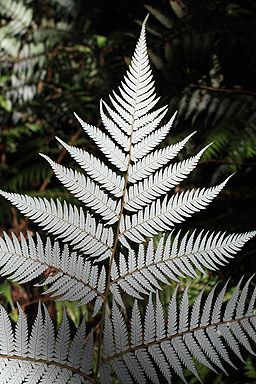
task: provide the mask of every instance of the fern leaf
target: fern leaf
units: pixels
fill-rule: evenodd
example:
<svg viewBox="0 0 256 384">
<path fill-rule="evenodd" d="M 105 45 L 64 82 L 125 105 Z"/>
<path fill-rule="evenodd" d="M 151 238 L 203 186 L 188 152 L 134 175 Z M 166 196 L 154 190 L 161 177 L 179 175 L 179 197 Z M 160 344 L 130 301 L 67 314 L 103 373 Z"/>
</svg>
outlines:
<svg viewBox="0 0 256 384">
<path fill-rule="evenodd" d="M 45 337 L 43 341 L 43 347 L 42 351 L 47 360 L 49 360 L 53 359 L 54 355 L 55 337 L 55 332 L 53 323 L 45 305 L 43 304 L 44 311 L 45 315 L 44 328 L 44 335 Z"/>
<path fill-rule="evenodd" d="M 27 236 L 29 241 L 25 240 L 24 236 L 20 233 L 20 243 L 16 236 L 12 233 L 12 239 L 4 233 L 4 237 L 0 239 L 0 260 L 1 274 L 17 282 L 22 283 L 30 281 L 36 278 L 49 268 L 55 270 L 42 282 L 37 286 L 50 285 L 44 294 L 51 296 L 59 300 L 79 301 L 79 306 L 103 295 L 106 279 L 106 275 L 104 265 L 101 269 L 97 266 L 92 266 L 91 262 L 85 260 L 74 252 L 70 252 L 66 244 L 62 252 L 59 245 L 56 241 L 53 245 L 49 237 L 44 245 L 38 233 L 36 243 L 28 232 Z"/>
<path fill-rule="evenodd" d="M 129 139 L 109 117 L 104 113 L 102 100 L 101 99 L 100 106 L 100 111 L 102 122 L 107 130 L 108 132 L 117 143 L 118 144 L 127 152 L 129 152 Z"/>
<path fill-rule="evenodd" d="M 194 132 L 188 136 L 183 140 L 175 144 L 162 149 L 157 150 L 151 153 L 144 157 L 133 165 L 130 165 L 129 174 L 129 182 L 134 183 L 141 180 L 150 175 L 159 168 L 164 165 L 176 156 L 194 134 Z"/>
<path fill-rule="evenodd" d="M 134 304 L 132 313 L 131 322 L 131 344 L 133 347 L 139 345 L 142 341 L 142 328 L 141 317 L 138 306 L 137 299 Z"/>
<path fill-rule="evenodd" d="M 45 340 L 45 333 L 46 329 L 44 326 L 43 316 L 41 306 L 39 303 L 37 315 L 34 323 L 32 327 L 31 333 L 29 339 L 29 351 L 28 356 L 32 358 L 38 359 L 40 358 L 43 351 L 43 344 Z"/>
<path fill-rule="evenodd" d="M 31 22 L 33 14 L 32 8 L 27 8 L 22 1 L 5 1 L 1 1 L 1 14 L 12 20 L 8 24 L 1 28 L 1 33 L 5 32 L 7 36 L 10 35 L 24 34 L 26 30 L 29 26 Z"/>
<path fill-rule="evenodd" d="M 126 171 L 128 163 L 128 159 L 120 149 L 115 144 L 109 137 L 98 128 L 85 123 L 76 113 L 75 115 L 81 125 L 85 131 L 95 142 L 109 160 L 113 164 L 122 171 Z"/>
<path fill-rule="evenodd" d="M 134 185 L 129 188 L 126 197 L 126 201 L 125 208 L 130 211 L 137 211 L 141 209 L 146 206 L 157 198 L 169 191 L 187 177 L 187 175 L 193 171 L 205 150 L 209 147 L 207 146 L 196 155 L 188 159 L 170 166 L 164 169 L 159 171 L 152 176 Z"/>
<path fill-rule="evenodd" d="M 206 189 L 205 188 L 178 193 L 171 197 L 168 202 L 167 195 L 163 201 L 157 200 L 138 213 L 133 215 L 131 218 L 126 216 L 126 220 L 122 219 L 121 224 L 121 229 L 120 240 L 127 246 L 126 242 L 124 240 L 124 236 L 135 242 L 143 242 L 144 240 L 143 236 L 151 237 L 161 231 L 167 230 L 172 227 L 175 223 L 179 223 L 185 220 L 186 217 L 190 217 L 194 213 L 206 208 L 206 207 L 221 191 L 229 179 L 229 176 L 224 182 L 217 186 Z"/>
<path fill-rule="evenodd" d="M 28 235 L 29 241 L 29 247 L 26 242 L 23 235 L 21 233 L 21 241 L 19 242 L 17 238 L 13 233 L 12 240 L 4 231 L 3 238 L 0 238 L 0 259 L 1 275 L 6 276 L 14 280 L 19 283 L 24 283 L 30 281 L 38 276 L 44 272 L 48 267 L 46 266 L 42 257 L 42 251 L 40 239 L 38 242 L 38 252 L 35 247 L 35 244 L 30 235 Z"/>
<path fill-rule="evenodd" d="M 28 350 L 28 328 L 26 316 L 24 314 L 19 304 L 18 303 L 18 308 L 19 316 L 16 327 L 15 338 L 15 354 L 23 356 L 27 356 Z"/>
<path fill-rule="evenodd" d="M 151 239 L 146 250 L 141 244 L 137 255 L 130 249 L 127 262 L 124 258 L 120 259 L 119 267 L 116 267 L 115 273 L 112 277 L 111 287 L 114 288 L 112 292 L 115 298 L 120 294 L 119 289 L 123 289 L 132 296 L 139 298 L 141 294 L 148 294 L 160 288 L 158 283 L 169 284 L 170 280 L 178 281 L 178 277 L 183 277 L 187 276 L 196 277 L 199 270 L 203 274 L 206 268 L 212 270 L 216 270 L 223 265 L 239 251 L 247 241 L 256 235 L 255 231 L 242 234 L 229 234 L 203 231 L 186 232 L 182 237 L 180 232 L 175 235 L 172 231 L 166 239 L 161 238 L 155 250 Z M 192 314 L 192 323 L 197 324 L 200 306 Z M 217 300 L 213 315 L 218 319 L 220 308 Z M 124 289 L 123 282 L 127 283 Z"/>
<path fill-rule="evenodd" d="M 158 100 L 155 95 L 155 89 L 152 80 L 152 73 L 149 64 L 146 45 L 145 34 L 145 24 L 143 24 L 140 36 L 128 70 L 124 79 L 124 81 L 119 89 L 122 97 L 118 96 L 115 92 L 110 98 L 113 106 L 121 119 L 118 123 L 119 127 L 123 121 L 128 124 L 127 133 L 130 135 L 133 129 L 136 130 L 136 121 L 147 114 L 154 106 Z M 110 114 L 112 117 L 112 112 Z"/>
<path fill-rule="evenodd" d="M 52 161 L 49 157 L 45 155 L 40 155 L 48 161 L 57 177 L 68 190 L 76 197 L 86 205 L 91 208 L 100 215 L 102 219 L 108 221 L 109 226 L 110 225 L 117 221 L 120 208 L 116 201 L 115 201 L 102 191 L 100 189 L 94 182 L 89 179 L 87 179 L 80 173 L 74 170 L 65 167 Z"/>
<path fill-rule="evenodd" d="M 152 300 L 152 296 L 150 293 L 148 304 L 146 310 L 144 326 L 144 342 L 149 343 L 153 342 L 155 339 L 155 312 Z"/>
<path fill-rule="evenodd" d="M 121 384 L 132 384 L 133 382 L 132 376 L 130 375 L 129 371 L 123 361 L 119 359 L 113 361 L 113 368 L 115 372 L 117 377 L 120 381 Z"/>
<path fill-rule="evenodd" d="M 113 121 L 113 122 L 117 124 L 120 130 L 124 131 L 127 135 L 130 135 L 131 133 L 131 127 L 129 123 L 127 123 L 125 119 L 114 110 L 110 107 L 103 101 L 102 102 L 102 103 L 108 112 L 111 117 Z"/>
<path fill-rule="evenodd" d="M 176 290 L 170 302 L 167 327 L 167 331 L 165 335 L 165 321 L 162 306 L 157 295 L 155 305 L 150 295 L 146 310 L 144 325 L 144 335 L 143 339 L 133 336 L 129 345 L 123 350 L 106 358 L 105 363 L 109 363 L 118 359 L 120 368 L 126 362 L 128 353 L 130 360 L 137 361 L 136 368 L 131 365 L 126 365 L 128 372 L 136 378 L 138 366 L 151 381 L 156 383 L 155 370 L 150 361 L 154 361 L 159 370 L 164 376 L 168 383 L 171 379 L 171 371 L 175 372 L 185 382 L 184 370 L 188 369 L 201 382 L 200 378 L 194 364 L 194 358 L 212 370 L 220 369 L 226 371 L 221 361 L 224 360 L 228 365 L 235 366 L 229 356 L 229 348 L 240 358 L 240 345 L 252 353 L 252 343 L 256 343 L 256 316 L 254 312 L 256 294 L 253 298 L 253 303 L 245 304 L 249 298 L 249 284 L 252 279 L 248 279 L 241 291 L 239 283 L 233 295 L 226 304 L 229 314 L 232 307 L 232 318 L 226 316 L 222 299 L 227 286 L 216 295 L 216 286 L 212 289 L 204 301 L 204 305 L 201 311 L 199 309 L 203 293 L 200 293 L 191 310 L 188 300 L 188 288 L 184 291 L 178 312 L 175 308 L 176 304 Z M 141 321 L 135 321 L 138 325 L 138 331 L 134 327 L 134 317 L 140 318 L 136 301 L 133 310 L 133 335 L 141 329 Z M 221 313 L 217 319 L 212 313 L 212 308 L 216 306 L 217 301 L 222 303 L 216 312 Z M 187 321 L 192 316 L 199 319 L 191 322 Z M 105 329 L 105 333 L 111 331 L 109 327 Z M 111 336 L 105 334 L 105 338 Z"/>
<path fill-rule="evenodd" d="M 89 335 L 89 336 L 86 337 L 85 346 L 83 349 L 83 351 L 80 366 L 81 364 L 81 370 L 82 372 L 88 374 L 86 375 L 90 375 L 92 374 L 93 360 L 94 347 L 93 330 L 92 330 Z"/>
<path fill-rule="evenodd" d="M 0 332 L 1 336 L 0 349 L 0 353 L 4 355 L 8 355 L 9 353 L 13 353 L 15 346 L 14 337 L 10 320 L 6 312 L 2 306 L 0 306 Z"/>
<path fill-rule="evenodd" d="M 44 198 L 33 198 L 29 196 L 3 192 L 0 191 L 0 193 L 14 204 L 23 213 L 27 216 L 32 219 L 49 232 L 55 235 L 74 246 L 74 249 L 78 249 L 87 255 L 91 255 L 94 257 L 104 254 L 102 257 L 107 258 L 111 253 L 110 248 L 113 241 L 113 237 L 112 230 L 105 228 L 100 224 L 96 227 L 95 219 L 87 212 L 86 218 L 83 211 L 64 202 L 63 207 L 58 199 L 56 203 L 52 200 L 49 201 Z"/>
<path fill-rule="evenodd" d="M 134 378 L 135 382 L 136 382 L 139 384 L 147 384 L 147 381 L 145 376 L 143 370 L 138 361 L 132 353 L 130 355 L 129 353 L 124 356 L 124 361 L 128 369 L 131 373 Z"/>
<path fill-rule="evenodd" d="M 146 137 L 140 142 L 133 147 L 131 153 L 131 160 L 135 162 L 135 163 L 139 160 L 141 159 L 154 149 L 166 136 L 168 133 L 173 123 L 176 114 L 175 114 L 168 123 L 163 126 Z"/>
<path fill-rule="evenodd" d="M 57 138 L 60 143 L 70 154 L 88 174 L 91 178 L 97 182 L 108 191 L 115 195 L 114 196 L 118 197 L 122 196 L 122 192 L 124 185 L 124 179 L 118 175 L 114 172 L 98 159 L 92 155 L 82 149 L 70 146 L 62 141 L 61 139 Z"/>
<path fill-rule="evenodd" d="M 76 332 L 76 333 L 69 347 L 68 360 L 73 367 L 78 369 L 81 365 L 81 360 L 83 352 L 84 346 L 84 341 L 86 330 L 84 318 L 80 325 Z"/>
<path fill-rule="evenodd" d="M 44 156 L 62 183 L 93 212 L 95 216 L 67 203 L 11 193 L 0 192 L 24 213 L 50 233 L 66 243 L 63 247 L 47 238 L 45 245 L 37 234 L 36 242 L 29 233 L 26 241 L 23 235 L 10 237 L 4 234 L 0 242 L 0 266 L 2 274 L 19 282 L 32 281 L 51 267 L 47 278 L 37 286 L 48 286 L 44 292 L 58 300 L 77 300 L 79 305 L 85 305 L 94 299 L 93 316 L 103 307 L 97 328 L 97 359 L 94 373 L 94 343 L 93 328 L 87 336 L 84 319 L 71 340 L 69 323 L 65 311 L 56 337 L 53 324 L 45 306 L 40 305 L 31 332 L 28 331 L 28 323 L 22 310 L 18 306 L 19 316 L 14 332 L 5 310 L 0 306 L 0 382 L 11 384 L 75 384 L 96 382 L 100 378 L 101 382 L 110 383 L 117 378 L 119 383 L 157 384 L 163 380 L 169 383 L 173 382 L 173 373 L 187 383 L 184 372 L 188 370 L 201 382 L 194 360 L 217 372 L 221 370 L 226 373 L 226 365 L 236 366 L 229 355 L 230 349 L 242 361 L 241 346 L 253 353 L 253 344 L 256 340 L 255 289 L 250 297 L 250 278 L 245 284 L 241 280 L 224 306 L 227 284 L 219 291 L 216 285 L 207 296 L 205 290 L 201 291 L 190 308 L 188 287 L 184 288 L 179 305 L 177 299 L 178 286 L 173 292 L 166 314 L 159 295 L 162 285 L 187 276 L 194 277 L 208 269 L 215 270 L 226 263 L 256 233 L 234 234 L 203 232 L 172 233 L 153 239 L 154 235 L 169 230 L 195 213 L 205 208 L 220 192 L 229 178 L 221 184 L 211 188 L 186 191 L 169 196 L 170 190 L 184 179 L 196 166 L 205 148 L 195 156 L 175 164 L 168 164 L 180 151 L 192 135 L 178 143 L 163 149 L 155 149 L 169 132 L 176 114 L 165 125 L 159 126 L 167 111 L 167 106 L 154 109 L 158 101 L 147 52 L 144 21 L 134 55 L 119 90 L 110 95 L 110 106 L 101 100 L 100 107 L 103 130 L 86 123 L 76 115 L 79 122 L 107 159 L 106 164 L 88 153 L 58 140 L 86 172 L 86 176 L 56 163 Z M 211 116 L 214 124 L 222 115 L 225 101 L 203 99 L 197 90 L 186 104 L 185 118 L 194 121 L 209 104 L 207 119 Z M 126 312 L 127 302 L 123 302 L 123 292 L 135 298 L 132 310 Z M 143 295 L 149 295 L 144 314 L 138 307 Z M 24 95 L 24 100 L 33 97 L 34 84 L 29 95 Z M 18 86 L 27 89 L 22 79 L 18 79 Z M 16 10 L 10 8 L 10 14 L 17 16 Z M 106 269 L 107 261 L 98 264 L 109 257 L 109 264 Z M 108 300 L 111 292 L 113 300 Z M 24 8 L 17 6 L 23 13 Z M 131 322 L 127 319 L 131 313 Z"/>
<path fill-rule="evenodd" d="M 138 143 L 143 140 L 143 139 L 154 131 L 160 123 L 167 112 L 167 108 L 168 107 L 164 106 L 150 113 L 149 113 L 141 118 L 136 120 L 134 123 L 134 131 L 132 137 L 132 144 L 134 145 Z"/>
<path fill-rule="evenodd" d="M 91 380 L 91 377 L 85 373 L 85 368 L 82 356 L 86 347 L 82 336 L 85 332 L 85 324 L 82 322 L 73 340 L 70 339 L 68 322 L 65 313 L 56 338 L 55 338 L 53 326 L 52 322 L 45 306 L 43 306 L 43 313 L 40 304 L 38 308 L 38 313 L 28 341 L 28 329 L 24 314 L 19 306 L 19 316 L 17 324 L 15 328 L 15 337 L 13 334 L 7 314 L 4 308 L 0 307 L 1 326 L 5 326 L 3 330 L 1 328 L 0 357 L 0 382 L 11 384 L 18 383 L 58 383 L 67 384 L 74 379 L 76 383 L 84 383 Z M 87 371 L 92 372 L 92 361 L 86 361 Z M 23 348 L 15 348 L 14 345 L 18 345 L 21 336 L 23 340 Z M 92 352 L 93 344 L 91 339 L 90 346 Z"/>
<path fill-rule="evenodd" d="M 116 304 L 114 303 L 113 307 L 112 316 L 113 327 L 114 331 L 114 335 L 116 351 L 124 351 L 128 344 L 128 335 L 124 320 Z"/>
<path fill-rule="evenodd" d="M 108 384 L 112 384 L 112 380 L 110 372 L 111 372 L 110 368 L 107 364 L 100 367 L 100 369 L 99 374 L 100 372 L 100 379 L 102 383 Z"/>
<path fill-rule="evenodd" d="M 62 363 L 63 363 L 67 360 L 69 344 L 70 336 L 70 330 L 69 323 L 67 318 L 66 311 L 64 310 L 61 324 L 58 330 L 57 336 L 55 342 L 55 348 L 54 353 L 55 359 L 56 359 Z"/>
<path fill-rule="evenodd" d="M 161 339 L 165 337 L 166 330 L 165 329 L 165 323 L 163 307 L 160 300 L 159 295 L 157 292 L 156 299 L 156 339 L 160 340 Z"/>
<path fill-rule="evenodd" d="M 105 103 L 104 104 L 109 116 L 107 121 L 106 115 L 102 115 L 106 126 L 112 136 L 123 149 L 131 152 L 131 161 L 141 157 L 136 153 L 143 147 L 143 156 L 156 146 L 165 136 L 169 130 L 171 123 L 161 128 L 155 133 L 153 132 L 166 112 L 166 107 L 161 108 L 156 111 L 149 113 L 158 100 L 155 95 L 155 91 L 154 84 L 152 80 L 152 73 L 149 64 L 146 47 L 145 32 L 145 25 L 143 24 L 140 37 L 138 42 L 129 68 L 122 84 L 119 88 L 120 96 L 114 92 L 110 97 L 114 110 Z M 122 129 L 126 135 L 131 136 L 131 144 L 136 144 L 130 148 L 125 138 L 124 134 L 120 133 Z M 139 142 L 144 137 L 145 142 Z"/>
</svg>

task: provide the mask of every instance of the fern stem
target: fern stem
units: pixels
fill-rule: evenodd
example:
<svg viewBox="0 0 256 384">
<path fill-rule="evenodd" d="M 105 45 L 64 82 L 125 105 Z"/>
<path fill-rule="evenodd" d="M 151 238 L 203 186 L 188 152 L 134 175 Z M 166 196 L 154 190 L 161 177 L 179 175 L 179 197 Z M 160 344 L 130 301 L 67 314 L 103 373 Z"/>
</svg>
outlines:
<svg viewBox="0 0 256 384">
<path fill-rule="evenodd" d="M 115 238 L 109 263 L 109 268 L 107 277 L 107 281 L 105 294 L 102 312 L 102 316 L 100 322 L 100 328 L 98 340 L 98 352 L 96 365 L 95 376 L 95 383 L 97 382 L 97 378 L 100 366 L 100 363 L 102 347 L 104 327 L 105 316 L 108 302 L 108 297 L 110 289 L 111 283 L 111 273 L 112 265 L 114 260 L 119 239 L 121 219 L 122 219 L 123 212 L 125 205 L 125 200 L 128 182 L 129 176 L 129 169 L 131 161 L 132 153 L 132 143 L 134 126 L 135 120 L 135 115 L 137 102 L 139 83 L 139 79 L 136 86 L 136 94 L 135 92 L 133 111 L 131 125 L 131 129 L 129 150 L 128 157 L 127 166 L 127 170 L 124 176 L 124 184 L 120 210 L 119 217 L 117 222 L 117 226 Z M 139 71 L 138 80 L 140 73 Z"/>
<path fill-rule="evenodd" d="M 97 378 L 100 366 L 101 353 L 103 340 L 104 324 L 105 317 L 108 301 L 108 297 L 110 289 L 111 283 L 111 273 L 112 265 L 114 260 L 119 239 L 120 229 L 120 225 L 123 212 L 125 204 L 125 198 L 128 181 L 128 171 L 131 160 L 131 144 L 130 147 L 129 156 L 128 160 L 127 171 L 124 177 L 125 181 L 124 185 L 122 198 L 120 211 L 117 226 L 114 243 L 112 250 L 112 252 L 109 263 L 109 269 L 108 271 L 106 287 L 104 299 L 102 311 L 102 316 L 100 322 L 100 328 L 98 336 L 98 350 L 96 366 L 95 375 L 95 383 L 97 383 Z M 132 144 L 132 133 L 130 141 Z"/>
<path fill-rule="evenodd" d="M 202 326 L 196 327 L 198 328 L 188 329 L 187 331 L 176 333 L 178 334 L 170 336 L 165 337 L 160 340 L 155 340 L 151 342 L 145 343 L 144 340 L 141 344 L 134 347 L 130 347 L 125 350 L 118 353 L 114 355 L 112 355 L 107 358 L 103 360 L 103 363 L 107 363 L 119 358 L 128 353 L 133 352 L 134 352 L 140 348 L 148 348 L 151 346 L 158 345 L 163 342 L 170 341 L 174 339 L 179 338 L 191 333 L 202 330 L 206 330 L 209 328 L 211 328 L 223 325 L 228 325 L 233 323 L 237 323 L 241 321 L 253 318 L 256 318 L 256 315 L 252 315 L 250 316 L 244 316 L 240 318 L 236 318 L 228 321 L 221 321 L 217 323 L 207 324 L 209 325 Z"/>
<path fill-rule="evenodd" d="M 50 361 L 43 359 L 39 359 L 28 357 L 12 355 L 0 355 L 0 359 L 16 360 L 29 362 L 33 363 L 51 365 L 51 364 L 57 366 L 62 369 L 66 369 L 70 371 L 74 374 L 77 374 L 87 380 L 93 383 L 93 381 L 94 381 L 92 377 L 88 376 L 80 370 L 66 364 L 62 364 L 55 361 Z"/>
<path fill-rule="evenodd" d="M 220 88 L 203 85 L 195 84 L 191 84 L 190 87 L 191 88 L 205 90 L 207 90 L 211 92 L 221 93 L 232 94 L 241 94 L 250 95 L 255 97 L 256 96 L 256 92 L 240 88 Z"/>
<path fill-rule="evenodd" d="M 59 268 L 53 265 L 49 265 L 49 263 L 41 261 L 37 261 L 38 264 L 53 268 L 55 271 L 55 272 L 59 273 L 60 272 L 73 279 L 74 279 L 74 277 L 72 273 L 68 273 L 64 268 Z M 98 296 L 103 297 L 103 295 L 98 289 L 89 284 L 90 283 L 85 284 L 84 280 L 80 279 L 76 277 L 75 280 L 76 278 L 77 283 L 81 283 L 87 287 L 89 287 L 91 291 L 94 291 L 97 295 Z M 38 303 L 38 299 L 37 299 L 30 302 L 28 302 L 22 305 L 23 310 L 26 307 L 35 303 Z M 26 261 L 30 259 L 22 254 L 18 254 L 19 258 L 23 259 Z M 41 298 L 40 296 L 40 301 L 46 301 L 51 299 L 43 296 Z M 55 297 L 56 298 L 59 296 L 54 296 L 54 294 L 51 295 Z M 10 253 L 10 258 L 12 255 L 12 253 Z"/>
</svg>

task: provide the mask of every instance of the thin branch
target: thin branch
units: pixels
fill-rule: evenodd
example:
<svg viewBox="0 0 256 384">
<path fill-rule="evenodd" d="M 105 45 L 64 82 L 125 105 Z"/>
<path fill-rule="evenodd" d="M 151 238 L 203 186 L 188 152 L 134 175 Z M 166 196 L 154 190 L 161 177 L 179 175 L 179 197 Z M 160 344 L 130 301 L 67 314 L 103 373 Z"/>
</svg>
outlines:
<svg viewBox="0 0 256 384">
<path fill-rule="evenodd" d="M 26 302 L 21 305 L 22 310 L 25 311 L 26 308 L 32 305 L 37 304 L 40 302 L 42 303 L 43 302 L 47 302 L 51 301 L 52 303 L 52 298 L 50 297 L 40 296 L 39 298 L 31 300 Z"/>
<path fill-rule="evenodd" d="M 234 94 L 243 94 L 253 96 L 255 97 L 256 96 L 256 92 L 240 88 L 231 88 L 233 89 L 225 88 L 218 88 L 204 85 L 196 84 L 191 84 L 190 87 L 191 88 L 206 90 L 213 92 L 219 93 Z"/>
</svg>

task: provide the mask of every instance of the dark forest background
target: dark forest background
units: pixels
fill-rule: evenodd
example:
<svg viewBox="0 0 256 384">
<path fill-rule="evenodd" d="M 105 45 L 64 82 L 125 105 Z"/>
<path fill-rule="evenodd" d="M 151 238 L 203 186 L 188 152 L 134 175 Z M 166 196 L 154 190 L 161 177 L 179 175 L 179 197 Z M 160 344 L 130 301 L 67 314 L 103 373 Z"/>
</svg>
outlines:
<svg viewBox="0 0 256 384">
<path fill-rule="evenodd" d="M 54 138 L 58 136 L 68 143 L 83 147 L 90 152 L 95 152 L 96 148 L 83 133 L 73 115 L 74 110 L 87 122 L 99 125 L 99 98 L 107 99 L 112 89 L 116 89 L 130 61 L 143 19 L 150 14 L 147 26 L 147 41 L 158 94 L 161 98 L 160 105 L 169 104 L 169 116 L 178 109 L 176 122 L 164 144 L 176 142 L 193 131 L 197 131 L 182 154 L 182 158 L 195 153 L 208 143 L 214 142 L 202 159 L 197 169 L 181 188 L 215 185 L 230 174 L 236 172 L 219 198 L 205 211 L 190 220 L 187 225 L 210 229 L 243 232 L 255 229 L 256 201 L 255 197 L 256 181 L 256 2 L 252 0 L 196 0 L 192 1 L 178 0 L 113 0 L 109 1 L 97 0 L 0 0 L 0 170 L 1 190 L 74 201 L 50 173 L 48 165 L 37 153 L 42 152 L 60 163 L 76 167 Z M 201 282 L 197 281 L 192 284 L 197 292 L 204 285 L 212 285 L 219 279 L 224 280 L 230 277 L 234 286 L 242 274 L 248 276 L 256 270 L 256 241 L 252 240 L 229 265 L 217 273 L 208 273 Z M 28 283 L 24 288 L 0 278 L 0 300 L 8 309 L 13 319 L 18 318 L 15 301 L 19 300 L 25 310 L 32 313 L 41 295 L 40 291 Z M 0 231 L 34 232 L 36 227 L 1 198 L 0 205 Z M 231 370 L 229 379 L 221 375 L 215 378 L 205 369 L 201 373 L 207 383 L 256 383 L 255 359 L 247 358 L 245 368 L 238 363 L 239 372 Z M 69 315 L 76 324 L 82 312 L 73 304 L 66 304 Z M 60 305 L 50 303 L 49 309 L 58 322 Z"/>
</svg>

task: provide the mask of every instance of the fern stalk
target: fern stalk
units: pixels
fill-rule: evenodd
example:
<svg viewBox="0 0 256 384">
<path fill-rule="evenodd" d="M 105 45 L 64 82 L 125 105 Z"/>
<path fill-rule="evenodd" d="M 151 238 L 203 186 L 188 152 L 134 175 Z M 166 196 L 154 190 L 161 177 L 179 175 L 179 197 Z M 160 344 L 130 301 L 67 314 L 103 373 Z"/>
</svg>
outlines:
<svg viewBox="0 0 256 384">
<path fill-rule="evenodd" d="M 177 334 L 171 337 L 166 337 L 161 339 L 161 343 L 163 343 L 167 341 L 172 341 L 178 338 L 183 337 L 186 335 L 191 334 L 191 332 L 194 332 L 202 330 L 203 331 L 208 329 L 210 325 L 206 325 L 204 326 L 200 326 L 191 330 L 189 329 L 186 331 L 177 333 Z M 245 316 L 231 320 L 227 321 L 222 321 L 215 323 L 211 323 L 211 327 L 218 326 L 234 324 L 246 320 L 254 319 L 256 315 L 251 315 L 249 316 Z M 121 357 L 125 354 L 131 352 L 135 352 L 138 348 L 138 346 L 134 347 L 130 347 L 125 350 L 110 357 L 104 359 L 102 363 L 107 363 L 113 361 L 113 359 L 117 359 Z M 141 346 L 142 347 L 148 348 L 152 346 L 157 345 L 159 344 L 159 340 L 155 340 L 157 341 L 148 342 L 148 343 L 144 342 Z"/>
<path fill-rule="evenodd" d="M 98 342 L 98 346 L 99 346 L 96 365 L 96 372 L 95 377 L 97 378 L 99 370 L 101 357 L 101 347 L 103 344 L 103 340 L 104 324 L 107 307 L 108 301 L 109 292 L 111 283 L 111 272 L 113 263 L 116 255 L 117 247 L 119 242 L 120 228 L 121 220 L 123 213 L 126 201 L 127 187 L 129 179 L 129 168 L 131 163 L 132 153 L 131 154 L 133 139 L 133 134 L 135 118 L 135 114 L 137 102 L 139 79 L 136 85 L 136 95 L 134 99 L 134 104 L 133 108 L 131 128 L 131 132 L 129 140 L 129 148 L 127 166 L 127 170 L 124 176 L 124 184 L 123 193 L 121 199 L 121 207 L 117 224 L 116 232 L 112 252 L 109 263 L 109 267 L 107 277 L 106 292 L 105 290 L 104 300 L 101 319 L 100 322 L 100 330 Z M 148 16 L 147 16 L 142 26 L 141 36 L 144 36 L 145 32 L 145 27 Z"/>
</svg>

